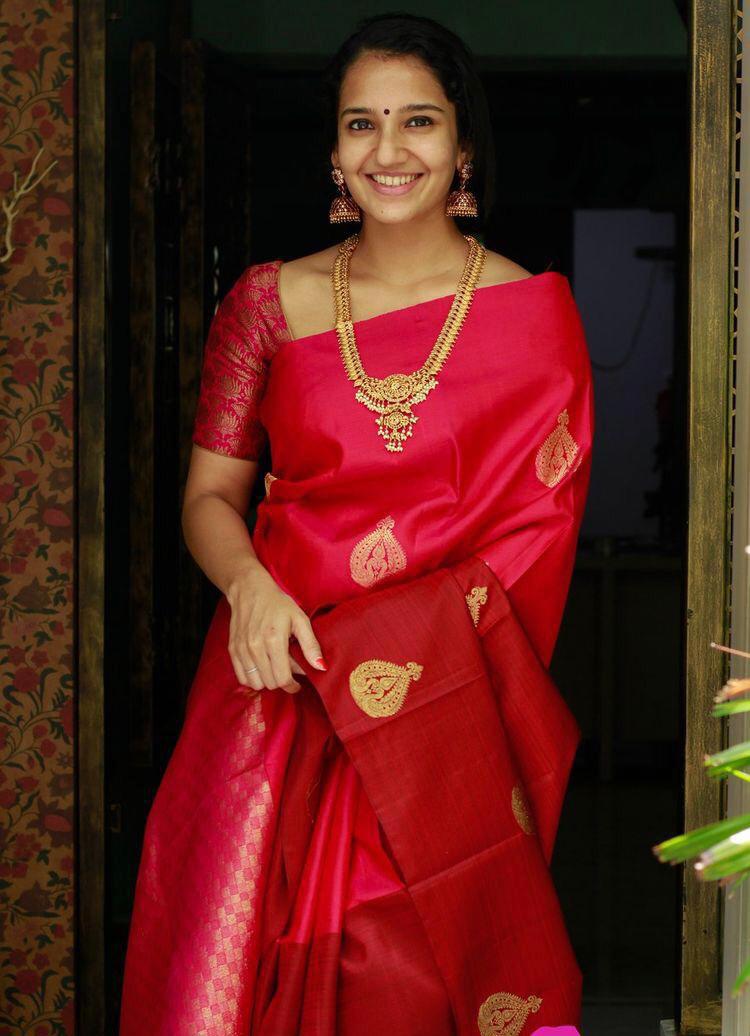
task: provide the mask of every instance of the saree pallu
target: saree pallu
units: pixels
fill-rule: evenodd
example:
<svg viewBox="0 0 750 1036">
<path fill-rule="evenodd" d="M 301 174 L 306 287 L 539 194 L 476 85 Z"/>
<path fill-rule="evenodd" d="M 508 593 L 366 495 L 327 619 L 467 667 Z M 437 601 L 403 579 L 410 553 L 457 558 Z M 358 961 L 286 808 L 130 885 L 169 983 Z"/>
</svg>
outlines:
<svg viewBox="0 0 750 1036">
<path fill-rule="evenodd" d="M 306 672 L 294 701 L 294 723 L 279 718 L 290 698 L 278 689 L 255 694 L 238 686 L 225 656 L 228 605 L 217 610 L 190 696 L 184 728 L 148 819 L 128 956 L 121 1036 L 143 1033 L 272 1036 L 340 1036 L 387 1032 L 391 1036 L 529 1035 L 543 1025 L 578 1024 L 582 981 L 549 870 L 562 802 L 581 731 L 535 652 L 495 574 L 474 554 L 457 563 L 341 603 L 311 621 L 329 667 L 326 673 L 311 669 L 295 642 L 290 651 Z"/>
</svg>

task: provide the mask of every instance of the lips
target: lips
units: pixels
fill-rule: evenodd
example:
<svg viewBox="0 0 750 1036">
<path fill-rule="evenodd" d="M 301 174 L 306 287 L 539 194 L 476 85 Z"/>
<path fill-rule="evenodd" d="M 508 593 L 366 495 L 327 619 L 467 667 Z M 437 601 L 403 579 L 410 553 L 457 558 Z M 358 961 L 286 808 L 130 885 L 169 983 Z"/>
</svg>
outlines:
<svg viewBox="0 0 750 1036">
<path fill-rule="evenodd" d="M 372 174 L 364 174 L 376 192 L 382 195 L 399 195 L 407 193 L 417 184 L 424 174 L 418 173 L 414 179 L 402 185 L 395 185 L 389 186 L 381 184 L 374 180 Z"/>
</svg>

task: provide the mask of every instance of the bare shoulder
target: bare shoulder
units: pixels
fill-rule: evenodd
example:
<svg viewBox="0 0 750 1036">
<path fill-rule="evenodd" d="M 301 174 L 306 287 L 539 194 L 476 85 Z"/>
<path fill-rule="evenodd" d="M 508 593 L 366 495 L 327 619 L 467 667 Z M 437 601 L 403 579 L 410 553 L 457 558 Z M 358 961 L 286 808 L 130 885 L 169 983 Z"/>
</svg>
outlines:
<svg viewBox="0 0 750 1036">
<path fill-rule="evenodd" d="M 303 256 L 282 263 L 279 280 L 280 286 L 287 290 L 287 294 L 290 298 L 300 294 L 309 295 L 320 289 L 322 284 L 330 284 L 331 271 L 339 246 L 334 244 L 328 248 Z"/>
<path fill-rule="evenodd" d="M 331 273 L 340 245 L 334 244 L 328 248 L 282 263 L 278 275 L 278 295 L 285 319 L 293 338 L 300 338 L 330 329 L 335 320 L 331 282 Z M 531 273 L 519 264 L 487 248 L 484 264 L 478 287 L 488 286 L 531 277 Z M 359 297 L 360 314 L 364 317 L 386 310 L 409 304 L 399 296 L 388 297 L 388 305 L 384 305 L 383 292 L 379 291 L 377 298 Z M 447 295 L 452 289 L 452 281 L 443 291 Z M 433 286 L 432 295 L 441 293 Z"/>
<path fill-rule="evenodd" d="M 527 278 L 533 276 L 527 269 L 509 258 L 487 248 L 484 266 L 480 279 L 479 286 L 488 286 Z"/>
<path fill-rule="evenodd" d="M 335 245 L 282 263 L 278 274 L 278 294 L 285 318 L 294 338 L 324 330 L 331 326 L 333 319 L 331 285 L 331 271 L 339 246 Z"/>
</svg>

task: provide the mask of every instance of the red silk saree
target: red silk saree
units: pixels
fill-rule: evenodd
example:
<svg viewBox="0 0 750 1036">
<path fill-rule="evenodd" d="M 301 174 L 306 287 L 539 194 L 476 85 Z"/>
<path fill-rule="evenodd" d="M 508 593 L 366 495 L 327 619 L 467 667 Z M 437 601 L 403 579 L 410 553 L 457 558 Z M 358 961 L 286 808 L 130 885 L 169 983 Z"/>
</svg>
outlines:
<svg viewBox="0 0 750 1036">
<path fill-rule="evenodd" d="M 216 609 L 189 696 L 183 728 L 149 814 L 141 857 L 124 976 L 119 1036 L 335 1036 L 388 1032 L 389 1036 L 522 1034 L 579 1021 L 581 978 L 548 869 L 569 772 L 580 736 L 576 721 L 546 672 L 567 595 L 589 478 L 593 421 L 592 379 L 583 329 L 567 279 L 554 271 L 478 290 L 435 390 L 414 411 L 418 419 L 402 453 L 390 453 L 344 372 L 334 331 L 292 340 L 278 300 L 276 260 L 248 268 L 220 305 L 208 336 L 193 442 L 227 455 L 255 460 L 268 436 L 273 461 L 252 538 L 258 558 L 310 617 L 330 669 L 313 671 L 294 642 L 290 650 L 306 672 L 299 694 L 238 686 L 227 650 L 229 604 L 222 596 Z M 374 377 L 419 367 L 439 335 L 452 295 L 355 323 L 362 364 Z"/>
</svg>

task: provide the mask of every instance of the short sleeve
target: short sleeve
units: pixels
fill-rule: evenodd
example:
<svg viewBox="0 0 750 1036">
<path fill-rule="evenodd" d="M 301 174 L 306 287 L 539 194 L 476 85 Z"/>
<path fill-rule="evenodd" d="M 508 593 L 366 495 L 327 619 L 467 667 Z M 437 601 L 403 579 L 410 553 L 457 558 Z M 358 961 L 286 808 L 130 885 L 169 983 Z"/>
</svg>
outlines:
<svg viewBox="0 0 750 1036">
<path fill-rule="evenodd" d="M 256 460 L 262 453 L 267 437 L 258 412 L 265 388 L 273 344 L 272 335 L 264 311 L 269 302 L 270 279 L 265 265 L 249 266 L 237 280 L 221 302 L 212 320 L 205 344 L 199 394 L 194 421 L 192 442 L 204 448 L 231 457 Z"/>
</svg>

